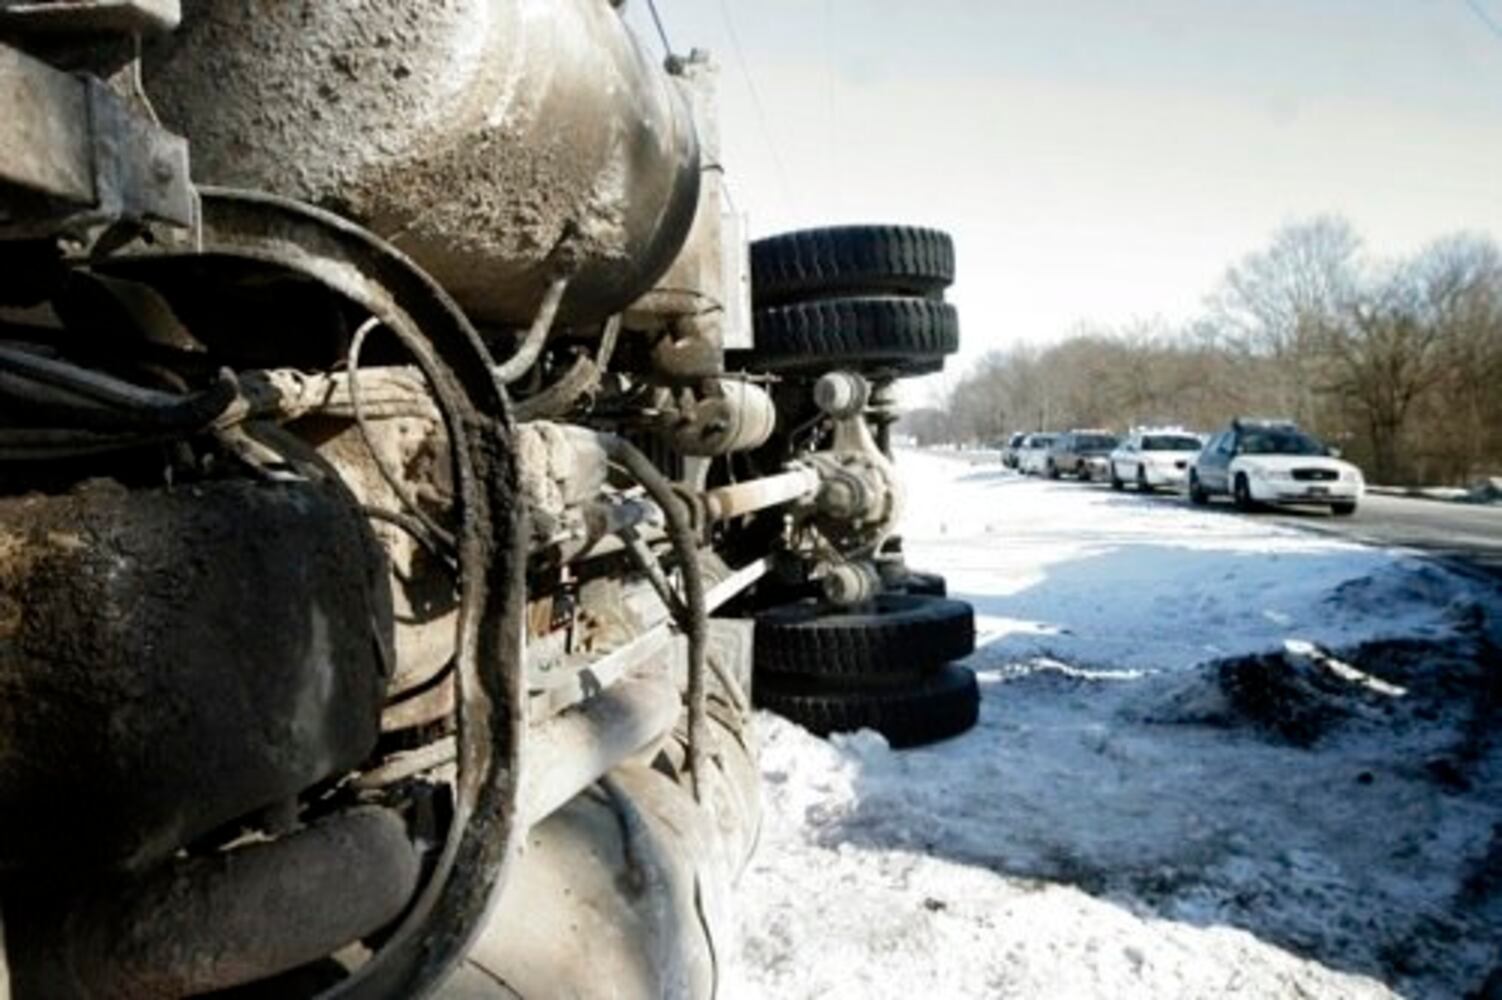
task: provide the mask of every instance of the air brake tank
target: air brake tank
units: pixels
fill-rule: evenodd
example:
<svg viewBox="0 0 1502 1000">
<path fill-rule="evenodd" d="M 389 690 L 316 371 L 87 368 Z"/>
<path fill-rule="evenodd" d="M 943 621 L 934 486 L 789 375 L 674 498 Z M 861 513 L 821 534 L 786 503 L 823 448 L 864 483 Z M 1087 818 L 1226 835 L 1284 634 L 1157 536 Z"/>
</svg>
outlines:
<svg viewBox="0 0 1502 1000">
<path fill-rule="evenodd" d="M 699 188 L 699 153 L 689 106 L 674 79 L 643 52 L 608 0 L 185 0 L 183 28 L 147 52 L 146 85 L 165 123 L 191 137 L 196 181 L 271 191 L 333 208 L 391 240 L 437 278 L 478 322 L 513 326 L 529 322 L 557 269 L 576 269 L 561 314 L 566 322 L 593 322 L 619 310 L 649 289 L 675 258 L 692 222 Z"/>
</svg>

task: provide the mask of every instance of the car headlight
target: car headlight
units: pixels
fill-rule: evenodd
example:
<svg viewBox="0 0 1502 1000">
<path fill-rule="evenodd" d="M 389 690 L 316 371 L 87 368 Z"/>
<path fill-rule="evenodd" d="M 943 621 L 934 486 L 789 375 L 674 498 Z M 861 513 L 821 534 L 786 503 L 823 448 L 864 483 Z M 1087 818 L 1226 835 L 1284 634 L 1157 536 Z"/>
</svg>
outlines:
<svg viewBox="0 0 1502 1000">
<path fill-rule="evenodd" d="M 1341 481 L 1358 483 L 1362 481 L 1362 477 L 1358 469 L 1351 468 L 1341 470 L 1340 477 Z"/>
</svg>

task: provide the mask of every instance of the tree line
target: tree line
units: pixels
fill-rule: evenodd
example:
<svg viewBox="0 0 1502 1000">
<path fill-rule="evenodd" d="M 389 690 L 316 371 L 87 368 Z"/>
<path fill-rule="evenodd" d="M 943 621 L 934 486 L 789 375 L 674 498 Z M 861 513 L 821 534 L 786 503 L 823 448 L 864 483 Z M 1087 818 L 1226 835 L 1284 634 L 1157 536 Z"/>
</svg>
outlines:
<svg viewBox="0 0 1502 1000">
<path fill-rule="evenodd" d="M 1492 238 L 1467 232 L 1445 237 L 1400 260 L 1372 260 L 1348 221 L 1324 215 L 1280 230 L 1269 244 L 1229 268 L 1195 319 L 1177 327 L 1154 319 L 1113 326 L 1082 325 L 1063 341 L 1042 347 L 1023 344 L 991 352 L 950 386 L 938 406 L 911 411 L 902 428 L 923 442 L 989 443 L 1018 431 L 1166 424 L 1213 431 L 1237 415 L 1288 418 L 1337 446 L 1378 482 L 1451 484 L 1502 473 L 1502 255 Z"/>
</svg>

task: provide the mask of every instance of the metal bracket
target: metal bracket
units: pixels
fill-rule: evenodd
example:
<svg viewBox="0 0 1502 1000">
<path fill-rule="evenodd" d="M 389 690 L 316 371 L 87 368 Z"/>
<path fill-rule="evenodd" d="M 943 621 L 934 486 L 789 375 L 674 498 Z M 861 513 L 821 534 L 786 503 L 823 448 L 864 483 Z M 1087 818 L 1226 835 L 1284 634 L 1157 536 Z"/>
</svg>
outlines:
<svg viewBox="0 0 1502 1000">
<path fill-rule="evenodd" d="M 193 225 L 196 201 L 189 176 L 188 140 L 164 130 L 97 78 L 73 76 L 0 43 L 0 236 L 35 236 L 78 231 L 123 220 L 155 220 L 183 226 Z"/>
<path fill-rule="evenodd" d="M 181 21 L 180 0 L 0 0 L 0 25 L 22 32 L 87 33 L 116 32 L 145 34 L 172 31 Z"/>
</svg>

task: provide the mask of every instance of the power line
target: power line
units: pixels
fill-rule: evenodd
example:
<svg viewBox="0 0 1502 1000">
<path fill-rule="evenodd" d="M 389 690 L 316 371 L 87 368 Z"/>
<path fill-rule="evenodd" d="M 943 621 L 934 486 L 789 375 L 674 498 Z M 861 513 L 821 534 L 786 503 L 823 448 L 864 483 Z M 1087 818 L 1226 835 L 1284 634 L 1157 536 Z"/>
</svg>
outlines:
<svg viewBox="0 0 1502 1000">
<path fill-rule="evenodd" d="M 1485 10 L 1477 0 L 1463 0 L 1475 14 L 1498 38 L 1502 40 L 1502 25 Z"/>
<path fill-rule="evenodd" d="M 665 57 L 671 59 L 675 51 L 671 45 L 662 20 L 657 9 L 656 0 L 648 0 L 648 7 L 665 51 Z"/>
<path fill-rule="evenodd" d="M 774 164 L 786 209 L 792 214 L 794 202 L 787 172 L 776 144 L 773 139 L 763 104 L 753 78 L 729 8 L 727 0 L 720 0 L 720 10 L 740 69 L 750 95 L 762 137 Z"/>
</svg>

